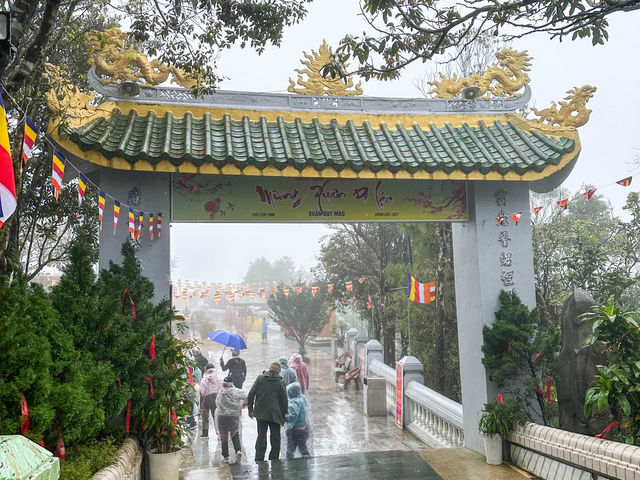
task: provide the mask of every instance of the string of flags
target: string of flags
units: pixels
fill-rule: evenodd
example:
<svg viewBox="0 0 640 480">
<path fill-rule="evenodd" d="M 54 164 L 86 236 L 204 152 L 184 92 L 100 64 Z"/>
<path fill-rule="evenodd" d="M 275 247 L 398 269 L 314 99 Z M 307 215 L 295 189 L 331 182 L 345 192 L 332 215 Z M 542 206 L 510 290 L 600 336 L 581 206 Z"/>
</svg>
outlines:
<svg viewBox="0 0 640 480">
<path fill-rule="evenodd" d="M 21 155 L 20 173 L 21 175 L 33 153 L 36 140 L 41 138 L 53 148 L 51 182 L 51 192 L 57 202 L 62 189 L 65 169 L 68 165 L 76 171 L 78 180 L 78 209 L 76 213 L 77 218 L 80 214 L 80 210 L 88 186 L 94 187 L 99 190 L 98 207 L 99 229 L 102 230 L 106 204 L 110 198 L 113 202 L 113 235 L 117 229 L 121 205 L 126 207 L 134 214 L 133 230 L 131 226 L 131 215 L 129 219 L 129 233 L 132 240 L 140 240 L 145 217 L 144 211 L 136 211 L 133 207 L 123 203 L 101 189 L 91 181 L 57 149 L 54 143 L 46 133 L 42 133 L 6 90 L 4 85 L 0 84 L 1 91 L 14 101 L 14 106 L 24 118 L 24 136 Z M 1 94 L 0 97 L 0 229 L 3 224 L 15 210 L 17 202 L 15 179 L 11 157 L 6 114 Z M 148 228 L 150 240 L 161 238 L 162 226 L 162 211 L 156 214 L 148 213 Z"/>
</svg>

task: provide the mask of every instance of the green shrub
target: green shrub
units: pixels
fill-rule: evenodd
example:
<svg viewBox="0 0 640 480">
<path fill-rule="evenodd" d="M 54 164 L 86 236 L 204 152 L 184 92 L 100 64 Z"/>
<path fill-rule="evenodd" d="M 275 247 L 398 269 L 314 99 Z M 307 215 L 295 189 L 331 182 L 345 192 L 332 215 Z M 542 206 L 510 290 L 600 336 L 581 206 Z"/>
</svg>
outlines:
<svg viewBox="0 0 640 480">
<path fill-rule="evenodd" d="M 493 401 L 486 403 L 479 424 L 479 430 L 484 434 L 489 436 L 498 435 L 504 438 L 519 425 L 523 425 L 527 421 L 527 416 L 522 410 L 518 402 L 515 398 L 508 398 L 501 402 Z"/>
<path fill-rule="evenodd" d="M 66 458 L 61 464 L 61 473 L 60 480 L 88 480 L 98 471 L 113 463 L 119 447 L 113 438 L 109 437 L 101 440 L 92 441 L 88 443 L 69 448 L 67 452 Z"/>
</svg>

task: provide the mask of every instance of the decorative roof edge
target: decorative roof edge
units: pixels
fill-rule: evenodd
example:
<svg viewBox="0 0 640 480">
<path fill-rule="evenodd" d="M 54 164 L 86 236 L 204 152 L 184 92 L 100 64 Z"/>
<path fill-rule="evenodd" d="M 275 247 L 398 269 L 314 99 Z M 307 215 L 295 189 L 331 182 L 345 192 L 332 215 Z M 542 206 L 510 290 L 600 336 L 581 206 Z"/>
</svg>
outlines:
<svg viewBox="0 0 640 480">
<path fill-rule="evenodd" d="M 527 104 L 531 97 L 531 88 L 525 85 L 523 94 L 519 97 L 505 97 L 479 98 L 471 100 L 460 98 L 391 98 L 360 96 L 356 97 L 268 93 L 260 93 L 219 90 L 213 94 L 200 97 L 194 96 L 190 89 L 175 87 L 152 87 L 140 86 L 139 94 L 129 95 L 120 86 L 113 84 L 103 85 L 95 71 L 95 67 L 91 67 L 88 73 L 89 82 L 94 89 L 109 100 L 116 102 L 121 101 L 135 103 L 242 109 L 324 113 L 407 114 L 419 115 L 448 114 L 465 114 L 490 115 L 510 113 Z"/>
</svg>

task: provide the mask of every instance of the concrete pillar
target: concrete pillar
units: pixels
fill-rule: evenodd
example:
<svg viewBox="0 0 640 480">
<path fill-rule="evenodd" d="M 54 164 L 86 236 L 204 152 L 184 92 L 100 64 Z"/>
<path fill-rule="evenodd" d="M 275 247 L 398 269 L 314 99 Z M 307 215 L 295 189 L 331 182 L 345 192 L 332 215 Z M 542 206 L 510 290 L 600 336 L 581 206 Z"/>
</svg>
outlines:
<svg viewBox="0 0 640 480">
<path fill-rule="evenodd" d="M 345 351 L 350 352 L 348 353 L 352 354 L 352 358 L 355 362 L 354 354 L 355 350 L 355 347 L 354 340 L 358 333 L 358 330 L 352 327 L 346 333 L 346 340 Z"/>
<path fill-rule="evenodd" d="M 360 333 L 354 338 L 355 346 L 355 355 L 354 353 L 355 359 L 354 366 L 362 366 L 358 357 L 362 351 L 364 355 L 364 349 L 366 344 L 369 340 L 368 334 L 364 333 Z"/>
<path fill-rule="evenodd" d="M 369 366 L 374 359 L 376 359 L 384 363 L 383 347 L 379 341 L 374 338 L 366 343 L 365 348 L 367 352 L 366 358 L 368 363 L 362 367 L 364 367 L 363 375 L 369 377 Z"/>
<path fill-rule="evenodd" d="M 155 288 L 153 300 L 156 304 L 164 298 L 170 298 L 170 232 L 171 210 L 170 196 L 171 178 L 169 173 L 127 171 L 105 168 L 100 171 L 99 178 L 100 188 L 117 199 L 122 203 L 115 235 L 113 228 L 113 198 L 107 198 L 103 218 L 103 228 L 99 236 L 99 268 L 108 268 L 110 260 L 119 265 L 122 259 L 121 254 L 121 245 L 129 239 L 128 222 L 128 205 L 132 206 L 136 212 L 141 210 L 145 213 L 142 232 L 136 248 L 136 255 L 142 266 L 142 273 L 153 282 Z M 148 226 L 148 212 L 154 213 L 154 223 L 157 223 L 157 214 L 162 211 L 162 227 L 161 238 L 157 238 L 154 227 L 154 240 L 150 240 Z"/>
<path fill-rule="evenodd" d="M 411 356 L 405 356 L 397 362 L 403 365 L 403 427 L 409 424 L 411 419 L 410 416 L 409 399 L 407 398 L 405 393 L 409 382 L 416 381 L 421 384 L 424 384 L 423 369 L 423 365 L 418 358 Z"/>
<path fill-rule="evenodd" d="M 534 273 L 528 185 L 521 182 L 469 182 L 468 187 L 469 222 L 452 223 L 452 231 L 458 335 L 464 426 L 465 446 L 480 453 L 484 452 L 481 436 L 478 429 L 480 414 L 486 402 L 497 397 L 498 393 L 494 384 L 490 382 L 482 361 L 482 327 L 493 323 L 499 303 L 498 298 L 500 290 L 515 290 L 524 304 L 531 309 L 535 307 Z M 512 220 L 512 215 L 517 212 L 523 212 L 517 226 Z M 498 221 L 500 216 L 505 216 L 503 223 Z"/>
</svg>

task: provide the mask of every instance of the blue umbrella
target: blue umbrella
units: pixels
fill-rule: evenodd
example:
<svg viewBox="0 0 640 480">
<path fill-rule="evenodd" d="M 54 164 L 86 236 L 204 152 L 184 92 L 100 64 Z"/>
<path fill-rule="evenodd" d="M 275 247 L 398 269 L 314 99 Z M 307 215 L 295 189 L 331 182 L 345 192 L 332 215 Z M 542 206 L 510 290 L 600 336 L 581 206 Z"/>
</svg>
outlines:
<svg viewBox="0 0 640 480">
<path fill-rule="evenodd" d="M 241 349 L 247 349 L 246 345 L 242 337 L 237 334 L 230 332 L 226 330 L 217 330 L 208 334 L 209 339 L 216 342 L 229 347 Z"/>
</svg>

